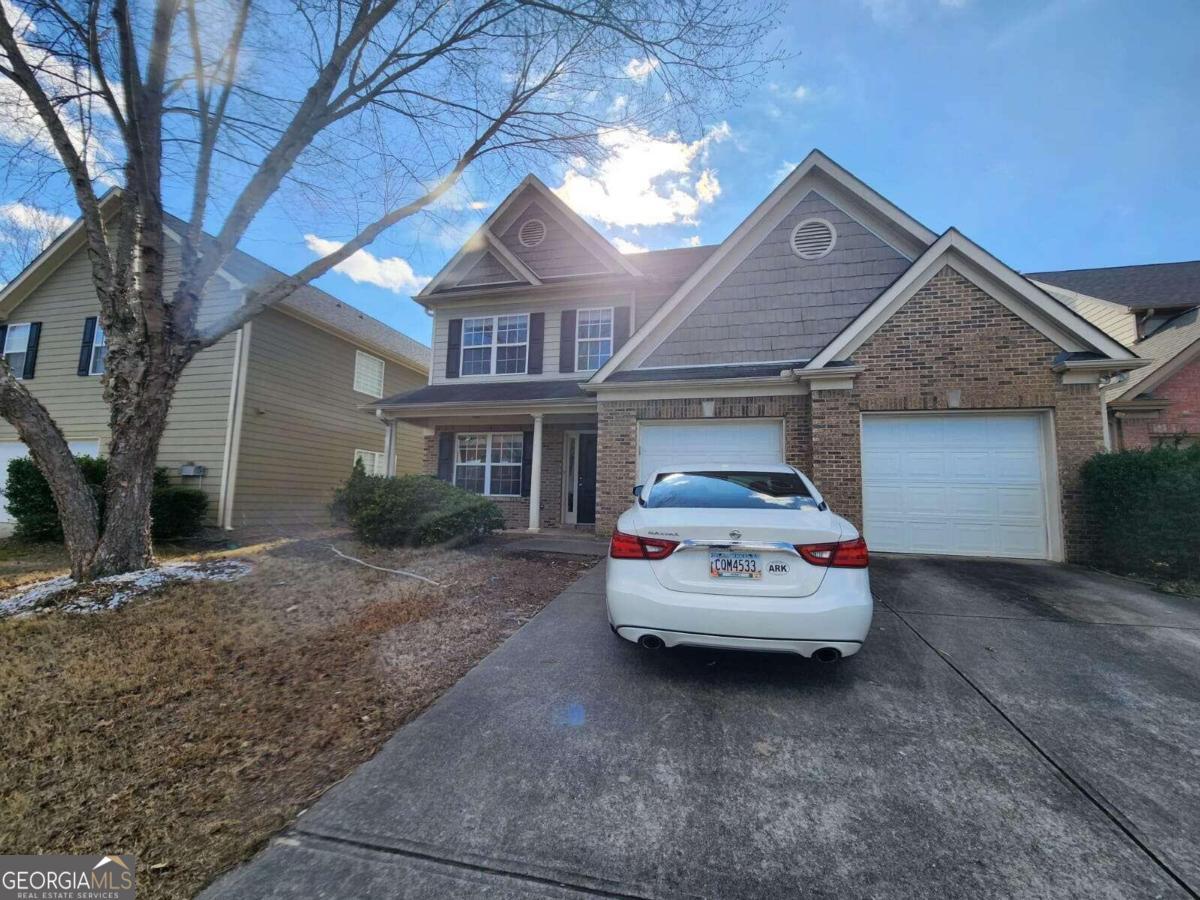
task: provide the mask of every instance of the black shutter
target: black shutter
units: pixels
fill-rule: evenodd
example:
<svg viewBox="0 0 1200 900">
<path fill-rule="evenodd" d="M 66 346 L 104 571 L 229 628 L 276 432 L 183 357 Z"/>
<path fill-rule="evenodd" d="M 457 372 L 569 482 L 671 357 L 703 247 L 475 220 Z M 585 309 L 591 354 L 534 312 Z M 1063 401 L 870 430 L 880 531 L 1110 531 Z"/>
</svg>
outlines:
<svg viewBox="0 0 1200 900">
<path fill-rule="evenodd" d="M 560 337 L 560 350 L 559 371 L 563 373 L 575 372 L 576 310 L 563 310 L 561 314 Z"/>
<path fill-rule="evenodd" d="M 3 355 L 8 325 L 0 325 L 0 356 Z"/>
<path fill-rule="evenodd" d="M 523 433 L 523 448 L 521 478 L 521 497 L 530 497 L 531 475 L 533 448 L 533 431 L 527 431 Z"/>
<path fill-rule="evenodd" d="M 29 327 L 28 342 L 22 379 L 27 380 L 34 378 L 37 359 L 38 345 L 40 340 L 41 322 L 32 322 Z"/>
<path fill-rule="evenodd" d="M 460 364 L 462 340 L 462 333 L 463 319 L 450 319 L 447 348 L 446 373 L 446 378 L 457 378 L 460 374 Z"/>
<path fill-rule="evenodd" d="M 77 370 L 77 376 L 89 376 L 97 319 L 96 317 L 86 317 L 84 325 Z"/>
<path fill-rule="evenodd" d="M 437 478 L 446 482 L 453 482 L 455 434 L 451 432 L 442 432 L 437 434 L 438 442 Z"/>
<path fill-rule="evenodd" d="M 544 337 L 544 312 L 530 314 L 529 328 L 527 374 L 539 374 L 543 373 Z"/>
<path fill-rule="evenodd" d="M 618 307 L 614 309 L 613 330 L 613 352 L 615 353 L 620 346 L 627 341 L 630 335 L 630 307 Z"/>
</svg>

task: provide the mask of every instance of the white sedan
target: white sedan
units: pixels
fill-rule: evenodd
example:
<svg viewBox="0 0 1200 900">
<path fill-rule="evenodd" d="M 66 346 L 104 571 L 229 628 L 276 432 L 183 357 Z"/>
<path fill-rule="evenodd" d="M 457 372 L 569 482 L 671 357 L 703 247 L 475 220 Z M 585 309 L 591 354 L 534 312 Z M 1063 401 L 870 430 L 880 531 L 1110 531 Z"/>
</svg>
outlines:
<svg viewBox="0 0 1200 900">
<path fill-rule="evenodd" d="M 857 653 L 868 632 L 873 610 L 866 543 L 850 522 L 832 512 L 810 480 L 790 465 L 712 464 L 661 469 L 634 490 L 635 502 L 619 519 L 610 543 L 606 590 L 609 621 L 615 634 L 648 648 L 682 645 L 791 652 L 829 662 Z"/>
</svg>

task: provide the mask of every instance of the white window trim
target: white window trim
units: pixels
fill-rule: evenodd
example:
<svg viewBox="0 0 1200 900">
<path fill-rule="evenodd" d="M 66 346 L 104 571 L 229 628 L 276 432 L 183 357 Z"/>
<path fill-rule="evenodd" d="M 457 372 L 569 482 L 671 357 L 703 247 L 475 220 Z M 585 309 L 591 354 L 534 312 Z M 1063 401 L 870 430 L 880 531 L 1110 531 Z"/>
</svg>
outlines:
<svg viewBox="0 0 1200 900">
<path fill-rule="evenodd" d="M 615 352 L 615 307 L 609 306 L 607 307 L 581 308 L 576 310 L 576 318 L 574 342 L 574 359 L 577 372 L 585 373 L 598 371 Z M 585 339 L 580 337 L 580 315 L 584 312 L 609 312 L 610 334 L 609 340 L 610 346 L 609 356 L 596 367 L 588 369 L 579 367 L 579 345 L 581 340 L 598 341 L 603 339 L 589 338 Z"/>
<path fill-rule="evenodd" d="M 97 321 L 94 328 L 93 342 L 89 359 L 89 376 L 100 376 L 104 374 L 105 370 L 103 365 L 98 371 L 96 368 L 96 351 L 98 347 L 107 347 L 106 337 L 103 330 L 98 320 Z"/>
<path fill-rule="evenodd" d="M 368 476 L 375 475 L 386 475 L 386 462 L 385 453 L 377 451 L 373 451 L 360 449 L 355 449 L 353 460 L 355 465 L 360 458 L 363 460 L 364 468 Z"/>
<path fill-rule="evenodd" d="M 516 466 L 523 471 L 524 461 L 524 434 L 520 432 L 463 432 L 455 435 L 452 478 L 451 483 L 457 487 L 457 472 L 460 467 L 482 467 L 484 471 L 484 483 L 482 496 L 518 498 L 522 496 L 520 486 L 522 479 L 518 478 L 518 489 L 516 494 L 492 493 L 491 487 L 492 466 Z M 522 441 L 522 460 L 517 463 L 493 463 L 492 458 L 493 439 L 498 437 L 516 437 Z M 480 463 L 459 463 L 459 442 L 464 438 L 485 438 L 484 462 Z"/>
<path fill-rule="evenodd" d="M 386 378 L 386 363 L 384 359 L 365 352 L 361 350 L 356 350 L 353 390 L 357 392 L 380 399 L 384 396 L 384 385 Z M 369 387 L 361 384 L 361 379 L 364 373 L 362 366 L 365 360 L 374 363 L 378 363 L 379 379 L 379 393 L 366 388 Z"/>
<path fill-rule="evenodd" d="M 17 353 L 28 354 L 29 335 L 31 330 L 31 322 L 16 322 L 9 323 L 5 334 L 4 347 L 0 349 L 0 357 L 6 358 L 11 353 Z M 8 345 L 14 330 L 19 328 L 24 328 L 25 340 L 25 346 L 19 351 L 10 349 Z M 12 373 L 17 380 L 23 380 L 24 363 L 19 372 L 14 369 Z"/>
<path fill-rule="evenodd" d="M 491 343 L 467 347 L 464 337 L 460 337 L 459 377 L 470 378 L 502 377 L 524 375 L 528 373 L 529 353 L 529 344 L 531 316 L 530 312 L 514 312 L 491 315 L 464 317 L 462 321 L 462 333 L 465 337 L 468 322 L 491 321 Z M 517 372 L 496 373 L 498 347 L 525 346 L 524 363 L 523 368 Z M 498 339 L 498 318 L 524 317 L 526 340 L 522 342 L 508 343 L 501 344 Z M 465 373 L 465 351 L 470 350 L 479 350 L 490 348 L 489 369 L 487 373 Z"/>
</svg>

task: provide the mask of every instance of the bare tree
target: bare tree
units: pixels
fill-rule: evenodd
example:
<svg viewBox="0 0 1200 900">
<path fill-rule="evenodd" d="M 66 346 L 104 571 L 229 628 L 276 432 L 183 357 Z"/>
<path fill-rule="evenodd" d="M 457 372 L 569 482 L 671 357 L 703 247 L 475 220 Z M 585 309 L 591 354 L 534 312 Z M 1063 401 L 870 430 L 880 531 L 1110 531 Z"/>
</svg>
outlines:
<svg viewBox="0 0 1200 900">
<path fill-rule="evenodd" d="M 711 104 L 725 102 L 776 57 L 762 46 L 778 10 L 773 3 L 743 5 L 722 0 L 409 0 L 158 0 L 134 6 L 126 0 L 4 0 L 0 5 L 0 96 L 13 117 L 5 135 L 21 144 L 13 165 L 49 160 L 65 176 L 79 209 L 108 349 L 103 386 L 112 430 L 103 519 L 59 428 L 21 382 L 0 362 L 0 414 L 13 424 L 53 488 L 76 578 L 96 577 L 150 565 L 149 507 L 154 465 L 175 387 L 192 357 L 370 243 L 392 225 L 437 205 L 468 168 L 488 161 L 529 164 L 531 156 L 593 156 L 604 129 L 698 123 Z M 205 288 L 267 204 L 291 195 L 318 206 L 344 201 L 355 206 L 356 232 L 341 247 L 285 279 L 251 291 L 245 303 L 214 323 L 198 324 L 198 310 Z M 180 272 L 168 275 L 164 195 L 185 199 Z M 115 183 L 123 190 L 102 204 L 104 189 Z"/>
</svg>

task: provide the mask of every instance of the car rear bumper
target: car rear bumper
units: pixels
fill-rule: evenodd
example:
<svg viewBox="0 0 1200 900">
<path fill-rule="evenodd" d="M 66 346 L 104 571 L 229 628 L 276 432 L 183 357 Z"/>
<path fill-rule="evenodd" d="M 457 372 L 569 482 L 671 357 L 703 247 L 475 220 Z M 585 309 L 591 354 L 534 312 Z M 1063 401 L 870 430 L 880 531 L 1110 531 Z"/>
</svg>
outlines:
<svg viewBox="0 0 1200 900">
<path fill-rule="evenodd" d="M 846 655 L 857 652 L 870 627 L 873 609 L 868 572 L 864 569 L 830 569 L 818 590 L 808 597 L 791 598 L 704 594 L 666 590 L 660 585 L 644 561 L 608 559 L 606 593 L 609 622 L 623 638 L 635 641 L 648 634 L 658 635 L 667 646 L 690 645 L 795 652 L 807 656 L 820 647 L 833 646 Z"/>
</svg>

